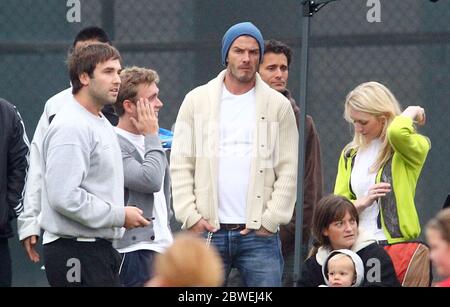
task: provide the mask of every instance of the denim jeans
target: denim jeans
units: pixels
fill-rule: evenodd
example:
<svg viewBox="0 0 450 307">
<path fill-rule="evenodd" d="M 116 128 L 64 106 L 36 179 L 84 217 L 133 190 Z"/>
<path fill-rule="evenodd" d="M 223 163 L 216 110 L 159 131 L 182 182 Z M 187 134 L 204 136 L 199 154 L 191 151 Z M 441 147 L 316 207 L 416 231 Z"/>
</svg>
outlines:
<svg viewBox="0 0 450 307">
<path fill-rule="evenodd" d="M 221 256 L 224 266 L 226 281 L 227 282 L 228 276 L 232 268 L 237 268 L 242 279 L 242 285 L 248 287 L 280 287 L 283 269 L 283 259 L 281 251 L 281 244 L 278 233 L 265 237 L 259 236 L 253 231 L 243 237 L 238 231 L 231 230 L 231 231 L 220 229 L 212 235 L 211 243 L 217 248 Z"/>
<path fill-rule="evenodd" d="M 143 287 L 147 281 L 149 281 L 153 276 L 153 267 L 154 259 L 157 253 L 151 250 L 137 250 L 135 251 L 121 254 L 122 257 L 122 261 L 119 274 L 122 286 L 127 287 Z"/>
</svg>

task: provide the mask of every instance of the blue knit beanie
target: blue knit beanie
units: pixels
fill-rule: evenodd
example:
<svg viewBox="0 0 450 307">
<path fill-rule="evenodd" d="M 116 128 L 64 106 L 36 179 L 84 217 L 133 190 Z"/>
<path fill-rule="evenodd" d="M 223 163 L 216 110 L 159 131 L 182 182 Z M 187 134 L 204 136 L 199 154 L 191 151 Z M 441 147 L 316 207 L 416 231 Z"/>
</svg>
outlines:
<svg viewBox="0 0 450 307">
<path fill-rule="evenodd" d="M 243 35 L 247 35 L 251 36 L 256 39 L 258 43 L 260 51 L 260 64 L 263 58 L 264 50 L 264 40 L 262 35 L 259 29 L 254 25 L 250 22 L 243 22 L 234 25 L 227 30 L 223 37 L 222 42 L 222 64 L 226 67 L 226 60 L 228 52 L 232 44 L 236 38 Z"/>
</svg>

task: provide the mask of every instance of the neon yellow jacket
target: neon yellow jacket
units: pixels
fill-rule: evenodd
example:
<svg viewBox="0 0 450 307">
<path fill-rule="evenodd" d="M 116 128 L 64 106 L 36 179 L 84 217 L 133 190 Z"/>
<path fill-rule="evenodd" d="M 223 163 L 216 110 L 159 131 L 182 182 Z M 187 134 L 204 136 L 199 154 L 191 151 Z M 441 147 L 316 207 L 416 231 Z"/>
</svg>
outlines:
<svg viewBox="0 0 450 307">
<path fill-rule="evenodd" d="M 417 238 L 421 231 L 420 224 L 414 201 L 416 185 L 428 152 L 431 148 L 431 144 L 428 138 L 416 132 L 411 118 L 403 116 L 397 116 L 387 130 L 387 137 L 394 151 L 392 158 L 378 171 L 376 178 L 376 183 L 383 182 L 389 182 L 391 185 L 391 192 L 379 200 L 381 220 L 381 225 L 385 235 L 390 243 L 402 242 Z M 349 149 L 342 152 L 339 162 L 337 176 L 334 190 L 334 194 L 344 196 L 352 201 L 356 201 L 356 197 L 352 190 L 351 183 L 351 174 L 353 165 L 357 150 L 353 149 Z"/>
</svg>

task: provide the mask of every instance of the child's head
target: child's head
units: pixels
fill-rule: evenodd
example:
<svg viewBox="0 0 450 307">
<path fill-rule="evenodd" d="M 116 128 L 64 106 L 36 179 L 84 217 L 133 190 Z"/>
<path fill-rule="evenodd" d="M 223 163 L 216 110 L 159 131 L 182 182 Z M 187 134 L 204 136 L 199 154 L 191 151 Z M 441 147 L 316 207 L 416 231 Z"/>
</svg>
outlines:
<svg viewBox="0 0 450 307">
<path fill-rule="evenodd" d="M 430 256 L 432 261 L 436 268 L 438 274 L 444 277 L 450 277 L 450 208 L 448 208 L 443 210 L 433 219 L 428 223 L 426 233 L 428 243 L 430 247 Z"/>
<path fill-rule="evenodd" d="M 338 250 L 331 252 L 324 264 L 323 271 L 324 277 L 327 281 L 328 286 L 333 287 L 348 287 L 359 286 L 362 281 L 364 272 L 362 260 L 360 258 L 357 254 L 349 250 Z"/>
<path fill-rule="evenodd" d="M 172 245 L 162 254 L 158 254 L 155 259 L 154 266 L 154 277 L 146 284 L 147 286 L 168 287 L 189 287 L 193 286 L 200 287 L 217 287 L 223 284 L 224 277 L 222 261 L 218 252 L 214 246 L 207 247 L 204 239 L 187 232 L 183 232 L 176 236 Z"/>
<path fill-rule="evenodd" d="M 332 256 L 329 260 L 327 264 L 328 268 L 328 279 L 330 287 L 351 287 L 356 280 L 356 271 L 352 259 L 347 255 L 340 253 Z"/>
</svg>

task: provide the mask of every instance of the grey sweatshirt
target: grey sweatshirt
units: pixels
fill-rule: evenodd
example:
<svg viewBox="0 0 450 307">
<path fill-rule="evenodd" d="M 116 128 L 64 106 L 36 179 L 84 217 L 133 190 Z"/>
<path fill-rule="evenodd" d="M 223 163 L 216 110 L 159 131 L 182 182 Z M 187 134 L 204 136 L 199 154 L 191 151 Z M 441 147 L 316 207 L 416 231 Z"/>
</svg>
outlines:
<svg viewBox="0 0 450 307">
<path fill-rule="evenodd" d="M 158 136 L 149 135 L 145 137 L 145 154 L 144 159 L 131 141 L 122 135 L 118 135 L 119 143 L 122 151 L 125 183 L 125 191 L 126 205 L 132 205 L 141 209 L 145 216 L 152 216 L 154 211 L 155 201 L 155 194 L 163 188 L 166 200 L 168 221 L 159 221 L 159 224 L 170 229 L 170 180 L 168 164 L 166 157 Z M 118 241 L 116 247 L 120 249 L 126 248 L 141 242 L 149 243 L 155 241 L 155 235 L 152 224 L 145 227 L 141 227 L 127 230 L 121 240 Z"/>
<path fill-rule="evenodd" d="M 55 117 L 45 135 L 43 143 L 44 179 L 42 193 L 42 210 L 38 219 L 41 227 L 51 236 L 66 237 L 95 237 L 109 239 L 119 239 L 124 233 L 123 227 L 125 218 L 123 184 L 123 170 L 121 153 L 117 138 L 113 128 L 106 118 L 96 116 L 89 112 L 73 98 L 61 110 Z"/>
</svg>

